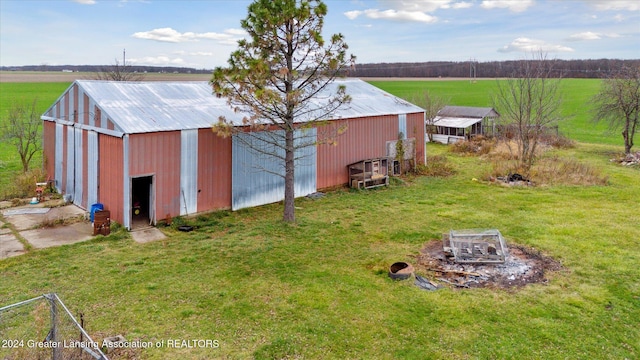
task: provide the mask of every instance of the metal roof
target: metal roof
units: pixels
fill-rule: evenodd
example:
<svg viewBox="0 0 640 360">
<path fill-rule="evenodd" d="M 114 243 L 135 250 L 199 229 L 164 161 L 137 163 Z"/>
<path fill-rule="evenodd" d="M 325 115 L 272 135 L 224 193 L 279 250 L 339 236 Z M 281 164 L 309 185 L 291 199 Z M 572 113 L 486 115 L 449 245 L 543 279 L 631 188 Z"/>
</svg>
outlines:
<svg viewBox="0 0 640 360">
<path fill-rule="evenodd" d="M 466 128 L 471 126 L 477 123 L 482 121 L 482 118 L 465 118 L 443 117 L 438 116 L 434 118 L 433 125 L 445 127 L 458 128 Z"/>
<path fill-rule="evenodd" d="M 208 82 L 127 82 L 84 80 L 77 80 L 76 84 L 88 95 L 116 126 L 125 133 L 139 133 L 204 128 L 211 127 L 222 116 L 236 125 L 242 125 L 242 120 L 247 114 L 234 112 L 225 98 L 219 98 L 212 94 L 212 89 Z M 425 112 L 422 108 L 407 102 L 359 79 L 337 79 L 314 99 L 312 106 L 322 106 L 323 102 L 337 91 L 338 86 L 346 85 L 346 91 L 351 97 L 352 101 L 334 112 L 333 119 L 340 119 L 371 116 Z M 299 117 L 297 121 L 308 121 L 313 114 L 308 114 L 306 118 Z"/>
<path fill-rule="evenodd" d="M 441 117 L 464 118 L 477 118 L 481 119 L 487 117 L 499 117 L 499 115 L 493 108 L 489 107 L 477 107 L 455 106 L 446 106 L 438 111 L 437 115 Z"/>
</svg>

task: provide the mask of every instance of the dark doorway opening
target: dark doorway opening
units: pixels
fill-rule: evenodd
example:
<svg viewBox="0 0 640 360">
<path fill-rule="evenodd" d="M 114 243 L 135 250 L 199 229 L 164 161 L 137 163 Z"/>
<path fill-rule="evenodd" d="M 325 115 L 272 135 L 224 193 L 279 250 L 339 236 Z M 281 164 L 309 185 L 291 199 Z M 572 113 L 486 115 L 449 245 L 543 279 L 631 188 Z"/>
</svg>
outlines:
<svg viewBox="0 0 640 360">
<path fill-rule="evenodd" d="M 132 204 L 131 202 L 132 216 L 131 227 L 132 229 L 151 226 L 153 219 L 152 215 L 153 199 L 153 176 L 146 176 L 144 177 L 132 178 Z"/>
</svg>

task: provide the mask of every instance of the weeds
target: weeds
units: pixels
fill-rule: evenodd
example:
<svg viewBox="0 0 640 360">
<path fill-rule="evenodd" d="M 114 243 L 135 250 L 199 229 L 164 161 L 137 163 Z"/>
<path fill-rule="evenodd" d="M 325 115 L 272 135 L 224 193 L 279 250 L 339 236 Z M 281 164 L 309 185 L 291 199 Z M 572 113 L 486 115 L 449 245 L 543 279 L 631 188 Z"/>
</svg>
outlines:
<svg viewBox="0 0 640 360">
<path fill-rule="evenodd" d="M 608 185 L 608 177 L 601 175 L 600 171 L 588 164 L 581 163 L 574 159 L 555 157 L 544 158 L 535 163 L 529 170 L 523 168 L 517 160 L 496 160 L 492 161 L 492 172 L 482 177 L 486 180 L 491 180 L 497 177 L 507 176 L 509 174 L 521 174 L 537 185 L 580 185 L 585 186 L 604 185 Z"/>
<path fill-rule="evenodd" d="M 415 167 L 414 173 L 419 176 L 444 177 L 452 176 L 452 175 L 456 174 L 456 170 L 447 160 L 446 156 L 442 155 L 437 155 L 433 156 L 428 156 L 426 165 L 421 164 Z"/>
<path fill-rule="evenodd" d="M 573 159 L 567 158 L 561 158 L 554 156 L 555 157 L 542 159 L 535 164 L 532 168 L 530 174 L 531 179 L 537 183 L 549 185 L 580 185 L 585 186 L 604 185 L 608 185 L 608 177 L 601 175 L 600 171 L 587 164 L 581 163 Z"/>
<path fill-rule="evenodd" d="M 489 138 L 481 135 L 473 137 L 469 140 L 461 141 L 454 143 L 451 147 L 450 151 L 454 153 L 464 154 L 469 155 L 482 155 L 490 153 L 497 141 L 493 138 Z"/>
<path fill-rule="evenodd" d="M 21 173 L 15 176 L 14 180 L 1 190 L 0 199 L 22 198 L 27 197 L 34 196 L 35 192 L 36 182 L 43 182 L 46 178 L 46 174 L 43 169 L 36 168 L 38 169 L 32 169 L 25 173 Z"/>
</svg>

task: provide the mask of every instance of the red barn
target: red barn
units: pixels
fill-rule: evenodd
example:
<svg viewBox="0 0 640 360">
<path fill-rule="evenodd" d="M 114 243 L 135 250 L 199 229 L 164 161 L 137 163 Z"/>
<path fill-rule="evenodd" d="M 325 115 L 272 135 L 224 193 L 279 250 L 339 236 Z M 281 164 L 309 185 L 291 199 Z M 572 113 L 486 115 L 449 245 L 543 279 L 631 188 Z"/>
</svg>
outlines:
<svg viewBox="0 0 640 360">
<path fill-rule="evenodd" d="M 154 224 L 163 218 L 221 209 L 236 209 L 280 201 L 284 196 L 284 179 L 267 172 L 254 170 L 257 162 L 264 168 L 265 160 L 256 158 L 244 142 L 234 137 L 223 138 L 213 133 L 211 127 L 221 115 L 242 127 L 242 114 L 234 113 L 225 100 L 214 96 L 208 82 L 123 82 L 76 80 L 44 114 L 44 152 L 46 170 L 59 192 L 70 198 L 74 204 L 88 210 L 96 203 L 100 203 L 111 212 L 112 219 L 130 229 L 140 222 Z M 296 164 L 296 196 L 305 196 L 320 189 L 349 183 L 347 166 L 360 160 L 387 156 L 388 142 L 397 140 L 399 132 L 408 138 L 414 138 L 416 159 L 420 163 L 425 162 L 424 110 L 360 80 L 342 79 L 334 81 L 329 91 L 335 91 L 337 86 L 345 85 L 352 102 L 335 112 L 329 126 L 346 126 L 347 130 L 337 138 L 337 144 L 311 147 L 304 150 L 307 160 Z"/>
</svg>

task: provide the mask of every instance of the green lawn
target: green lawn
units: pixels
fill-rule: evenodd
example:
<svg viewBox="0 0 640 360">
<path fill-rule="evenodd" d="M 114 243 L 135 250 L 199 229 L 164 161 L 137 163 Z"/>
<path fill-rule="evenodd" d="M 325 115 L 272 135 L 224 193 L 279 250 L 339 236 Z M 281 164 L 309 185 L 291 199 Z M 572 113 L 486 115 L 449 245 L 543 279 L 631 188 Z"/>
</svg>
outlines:
<svg viewBox="0 0 640 360">
<path fill-rule="evenodd" d="M 637 200 L 640 196 L 640 170 L 609 163 L 607 154 L 620 149 L 606 145 L 585 145 L 555 153 L 588 163 L 610 177 L 610 185 L 589 187 L 563 186 L 514 189 L 472 181 L 487 168 L 483 160 L 448 153 L 445 146 L 429 145 L 429 154 L 445 154 L 459 172 L 451 178 L 416 178 L 412 183 L 371 191 L 336 191 L 319 200 L 298 199 L 297 225 L 281 224 L 281 204 L 237 211 L 213 213 L 190 221 L 199 228 L 190 234 L 169 230 L 170 240 L 140 245 L 121 232 L 79 244 L 36 251 L 0 262 L 2 281 L 1 306 L 55 290 L 74 313 L 83 312 L 90 332 L 106 335 L 122 334 L 129 340 L 157 341 L 165 339 L 216 339 L 220 344 L 219 349 L 148 349 L 139 354 L 146 359 L 259 358 L 396 359 L 632 359 L 640 357 L 640 232 Z M 394 282 L 385 273 L 392 261 L 413 261 L 424 244 L 452 228 L 498 228 L 510 243 L 527 244 L 560 261 L 564 270 L 548 274 L 548 282 L 510 291 L 489 289 L 422 291 L 408 282 Z"/>
</svg>

